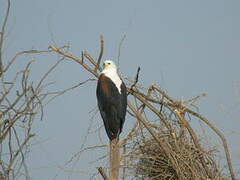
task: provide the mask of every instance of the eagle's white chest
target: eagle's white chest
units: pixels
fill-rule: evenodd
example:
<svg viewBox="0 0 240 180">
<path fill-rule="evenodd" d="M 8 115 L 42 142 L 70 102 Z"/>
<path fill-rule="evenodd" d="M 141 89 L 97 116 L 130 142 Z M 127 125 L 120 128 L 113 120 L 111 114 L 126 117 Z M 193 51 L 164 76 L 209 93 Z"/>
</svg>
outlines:
<svg viewBox="0 0 240 180">
<path fill-rule="evenodd" d="M 122 81 L 118 75 L 117 72 L 113 71 L 104 71 L 103 69 L 102 73 L 106 76 L 111 79 L 116 86 L 120 94 L 121 94 L 121 87 Z"/>
</svg>

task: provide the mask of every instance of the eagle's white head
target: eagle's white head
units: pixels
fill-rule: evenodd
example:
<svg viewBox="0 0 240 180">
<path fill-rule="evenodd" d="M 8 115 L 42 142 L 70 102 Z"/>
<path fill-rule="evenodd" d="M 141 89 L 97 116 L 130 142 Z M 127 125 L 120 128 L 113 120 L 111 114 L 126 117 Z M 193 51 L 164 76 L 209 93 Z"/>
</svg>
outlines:
<svg viewBox="0 0 240 180">
<path fill-rule="evenodd" d="M 103 72 L 106 72 L 113 71 L 117 72 L 117 68 L 114 62 L 110 60 L 106 60 L 105 62 L 104 60 L 103 67 L 104 67 Z"/>
<path fill-rule="evenodd" d="M 122 82 L 117 72 L 117 67 L 114 62 L 110 60 L 106 60 L 105 62 L 104 60 L 103 67 L 104 67 L 101 73 L 102 74 L 103 74 L 112 80 L 118 89 L 121 94 L 121 90 L 120 87 L 122 83 Z"/>
</svg>

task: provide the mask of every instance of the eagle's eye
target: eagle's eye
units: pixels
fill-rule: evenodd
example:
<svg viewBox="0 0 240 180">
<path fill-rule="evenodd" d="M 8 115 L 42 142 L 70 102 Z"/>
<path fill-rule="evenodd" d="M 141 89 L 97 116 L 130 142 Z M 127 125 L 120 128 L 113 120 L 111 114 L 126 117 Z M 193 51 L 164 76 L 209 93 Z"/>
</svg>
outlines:
<svg viewBox="0 0 240 180">
<path fill-rule="evenodd" d="M 112 63 L 108 62 L 107 64 L 110 65 Z"/>
</svg>

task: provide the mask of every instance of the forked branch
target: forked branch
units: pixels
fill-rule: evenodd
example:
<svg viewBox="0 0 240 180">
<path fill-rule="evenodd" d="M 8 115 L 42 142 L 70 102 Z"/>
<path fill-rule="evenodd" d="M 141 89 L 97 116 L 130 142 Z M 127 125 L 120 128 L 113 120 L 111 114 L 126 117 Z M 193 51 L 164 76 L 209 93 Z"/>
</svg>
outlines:
<svg viewBox="0 0 240 180">
<path fill-rule="evenodd" d="M 166 156 L 171 161 L 174 168 L 179 176 L 180 177 L 184 178 L 184 172 L 180 168 L 176 159 L 177 154 L 175 152 L 173 148 L 172 150 L 171 144 L 164 139 L 160 138 L 159 133 L 165 137 L 165 131 L 170 133 L 166 136 L 170 136 L 172 140 L 180 137 L 177 137 L 176 127 L 173 127 L 172 122 L 169 122 L 169 117 L 173 114 L 176 116 L 179 122 L 184 124 L 184 127 L 189 134 L 190 138 L 194 143 L 194 148 L 198 149 L 199 152 L 204 152 L 200 145 L 196 134 L 188 122 L 184 118 L 183 114 L 187 113 L 198 118 L 209 126 L 220 138 L 223 144 L 230 174 L 233 180 L 237 180 L 236 179 L 233 169 L 229 151 L 227 145 L 226 140 L 222 133 L 211 123 L 208 120 L 198 113 L 192 110 L 188 107 L 197 99 L 205 95 L 201 95 L 187 102 L 177 101 L 159 87 L 155 85 L 151 85 L 151 93 L 147 93 L 136 86 L 138 81 L 140 68 L 138 69 L 135 80 L 129 88 L 127 88 L 128 94 L 130 94 L 134 97 L 135 101 L 139 102 L 147 108 L 151 113 L 156 115 L 159 119 L 162 124 L 161 129 L 153 124 L 148 123 L 142 115 L 143 111 L 139 112 L 139 108 L 135 107 L 131 102 L 128 102 L 128 108 L 131 110 L 130 115 L 135 117 L 147 130 L 151 135 Z M 98 76 L 97 70 L 101 71 L 99 64 L 102 58 L 103 42 L 101 37 L 101 49 L 99 57 L 97 61 L 90 55 L 85 51 L 82 55 L 86 58 L 87 62 L 84 62 L 80 59 L 76 57 L 71 54 L 67 53 L 60 49 L 53 46 L 48 46 L 51 50 L 78 63 L 86 70 L 92 74 L 96 77 Z M 208 164 L 205 159 L 200 156 L 201 165 L 204 169 L 206 176 L 204 177 L 212 178 L 213 175 L 211 170 L 209 170 Z M 168 118 L 162 112 L 163 107 L 171 113 Z M 133 134 L 137 132 L 135 128 L 128 139 L 130 139 L 134 136 Z M 158 133 L 153 130 L 153 127 L 157 129 Z M 103 174 L 102 178 L 106 178 Z M 161 99 L 158 98 L 160 95 Z M 160 106 L 160 110 L 158 109 Z M 122 141 L 120 144 L 122 145 Z"/>
</svg>

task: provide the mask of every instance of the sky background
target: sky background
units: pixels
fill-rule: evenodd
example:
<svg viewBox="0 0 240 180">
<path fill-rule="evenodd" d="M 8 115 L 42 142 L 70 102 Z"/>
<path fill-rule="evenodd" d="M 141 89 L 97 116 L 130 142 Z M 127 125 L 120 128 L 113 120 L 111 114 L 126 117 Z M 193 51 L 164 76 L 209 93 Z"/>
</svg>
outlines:
<svg viewBox="0 0 240 180">
<path fill-rule="evenodd" d="M 157 84 L 177 99 L 188 99 L 201 93 L 206 93 L 208 96 L 201 99 L 197 104 L 200 108 L 200 112 L 224 132 L 229 144 L 235 172 L 240 169 L 240 118 L 240 32 L 240 1 L 234 0 L 203 0 L 199 1 L 181 0 L 130 0 L 113 1 L 107 0 L 70 1 L 58 0 L 25 0 L 17 1 L 13 0 L 7 30 L 7 37 L 4 48 L 5 58 L 13 56 L 17 51 L 33 49 L 45 49 L 52 44 L 59 46 L 70 45 L 70 52 L 76 56 L 80 56 L 82 50 L 88 50 L 93 57 L 98 57 L 99 49 L 99 37 L 101 33 L 105 40 L 104 58 L 117 59 L 119 43 L 124 35 L 126 36 L 121 49 L 120 71 L 123 77 L 133 78 L 139 65 L 142 69 L 139 83 L 147 87 L 153 83 Z M 37 135 L 32 142 L 31 152 L 28 158 L 30 174 L 33 180 L 52 179 L 62 180 L 88 179 L 89 175 L 76 172 L 71 173 L 64 171 L 62 167 L 66 170 L 86 171 L 90 173 L 95 172 L 96 164 L 90 163 L 103 155 L 104 151 L 94 151 L 83 155 L 80 159 L 68 166 L 63 165 L 80 149 L 90 123 L 95 131 L 102 123 L 99 114 L 95 114 L 97 108 L 95 95 L 96 81 L 87 84 L 60 97 L 48 105 L 44 114 L 44 119 L 35 121 L 34 128 Z M 64 61 L 57 70 L 52 73 L 48 80 L 56 82 L 54 89 L 65 88 L 91 77 L 83 68 L 72 61 Z M 53 55 L 35 55 L 37 60 L 32 78 L 37 79 L 46 71 L 50 64 L 55 62 L 57 57 Z M 86 146 L 108 143 L 107 136 L 102 128 L 102 143 L 94 132 L 86 139 Z M 0 0 L 0 6 L 1 24 L 6 5 L 6 0 Z M 133 122 L 127 119 L 122 137 L 126 134 Z M 28 61 L 31 57 L 25 56 L 16 63 L 20 67 L 23 62 Z"/>
</svg>

